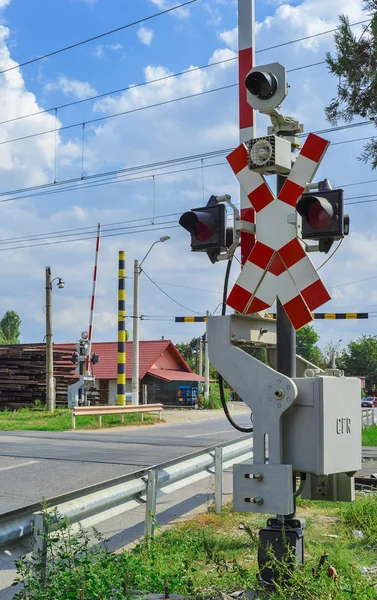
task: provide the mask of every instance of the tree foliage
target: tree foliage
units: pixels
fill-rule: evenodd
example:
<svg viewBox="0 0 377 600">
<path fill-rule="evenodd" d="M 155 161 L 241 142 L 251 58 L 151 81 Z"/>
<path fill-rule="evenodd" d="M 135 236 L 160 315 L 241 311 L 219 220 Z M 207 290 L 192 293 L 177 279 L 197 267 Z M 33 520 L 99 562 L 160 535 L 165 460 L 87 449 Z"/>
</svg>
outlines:
<svg viewBox="0 0 377 600">
<path fill-rule="evenodd" d="M 351 29 L 349 19 L 344 15 L 340 15 L 340 24 L 334 36 L 335 48 L 335 54 L 326 53 L 326 61 L 330 72 L 338 78 L 337 95 L 325 109 L 327 118 L 332 125 L 337 125 L 339 121 L 352 122 L 354 118 L 358 117 L 377 125 L 377 0 L 364 0 L 364 5 L 370 20 L 364 27 L 361 35 L 356 36 Z M 370 162 L 373 169 L 377 167 L 377 138 L 372 138 L 365 146 L 360 159 L 366 162 Z"/>
<path fill-rule="evenodd" d="M 297 354 L 321 368 L 324 366 L 325 359 L 322 352 L 318 346 L 319 336 L 318 334 L 311 325 L 306 325 L 296 332 L 296 344 Z"/>
<path fill-rule="evenodd" d="M 4 316 L 0 322 L 0 329 L 1 343 L 6 344 L 19 344 L 20 331 L 21 319 L 15 311 L 11 310 L 6 312 Z"/>
<path fill-rule="evenodd" d="M 355 341 L 350 342 L 337 361 L 337 366 L 345 371 L 345 375 L 352 376 L 366 377 L 366 389 L 371 392 L 377 388 L 377 336 L 367 335 L 364 334 Z"/>
</svg>

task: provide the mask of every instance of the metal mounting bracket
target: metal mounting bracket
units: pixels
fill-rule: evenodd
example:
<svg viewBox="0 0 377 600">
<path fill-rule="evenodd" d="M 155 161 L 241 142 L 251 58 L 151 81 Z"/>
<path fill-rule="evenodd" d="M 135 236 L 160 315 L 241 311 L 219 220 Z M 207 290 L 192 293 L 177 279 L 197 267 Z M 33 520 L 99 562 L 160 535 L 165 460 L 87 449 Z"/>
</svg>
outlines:
<svg viewBox="0 0 377 600">
<path fill-rule="evenodd" d="M 234 390 L 245 402 L 253 412 L 254 420 L 258 425 L 254 431 L 253 451 L 255 464 L 264 464 L 266 455 L 266 439 L 268 439 L 268 455 L 270 464 L 282 464 L 282 450 L 281 419 L 284 412 L 291 407 L 297 395 L 297 387 L 293 380 L 262 363 L 237 346 L 233 345 L 232 340 L 239 339 L 242 328 L 246 339 L 250 339 L 250 321 L 242 315 L 230 315 L 218 317 L 209 317 L 207 325 L 210 361 Z"/>
</svg>

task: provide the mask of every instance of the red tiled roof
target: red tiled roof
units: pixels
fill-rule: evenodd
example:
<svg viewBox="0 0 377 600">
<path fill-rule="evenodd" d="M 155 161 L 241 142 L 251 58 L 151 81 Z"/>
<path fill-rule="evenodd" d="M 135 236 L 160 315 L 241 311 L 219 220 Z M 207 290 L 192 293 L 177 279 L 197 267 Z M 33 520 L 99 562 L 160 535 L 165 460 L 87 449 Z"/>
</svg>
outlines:
<svg viewBox="0 0 377 600">
<path fill-rule="evenodd" d="M 158 378 L 169 382 L 174 381 L 196 381 L 204 382 L 204 377 L 198 375 L 194 373 L 190 373 L 177 370 L 173 370 L 153 368 L 148 371 L 148 374 Z"/>
<path fill-rule="evenodd" d="M 177 364 L 177 370 L 181 369 L 184 373 L 191 373 L 191 369 L 170 340 L 154 340 L 150 341 L 141 341 L 139 348 L 139 375 L 142 380 L 146 374 L 159 357 L 166 351 L 171 354 Z M 117 378 L 117 342 L 100 342 L 92 344 L 92 353 L 95 352 L 100 358 L 99 362 L 93 367 L 94 374 L 97 379 L 107 379 L 112 380 Z M 127 379 L 132 378 L 132 342 L 126 342 L 126 375 Z M 72 350 L 72 352 L 76 351 L 76 344 L 56 344 L 59 348 Z"/>
</svg>

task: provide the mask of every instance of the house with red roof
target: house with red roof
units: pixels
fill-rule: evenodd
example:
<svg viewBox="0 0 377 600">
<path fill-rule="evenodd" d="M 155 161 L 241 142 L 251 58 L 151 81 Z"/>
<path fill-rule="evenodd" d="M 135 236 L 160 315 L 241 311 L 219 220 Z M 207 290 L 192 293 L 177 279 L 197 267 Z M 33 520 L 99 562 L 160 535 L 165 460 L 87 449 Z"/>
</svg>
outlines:
<svg viewBox="0 0 377 600">
<path fill-rule="evenodd" d="M 204 378 L 192 372 L 190 368 L 171 340 L 154 340 L 150 341 L 140 341 L 139 346 L 139 375 L 140 403 L 142 399 L 143 385 L 147 386 L 147 403 L 161 402 L 165 404 L 176 404 L 177 393 L 181 386 L 189 386 L 198 390 Z M 94 386 L 99 390 L 100 402 L 104 403 L 115 404 L 117 395 L 117 367 L 118 347 L 117 342 L 100 342 L 92 344 L 92 351 L 99 356 L 99 362 L 91 368 L 96 381 Z M 132 350 L 133 342 L 126 342 L 126 393 L 131 392 L 132 370 Z M 71 344 L 58 344 L 59 348 L 75 350 L 75 346 Z"/>
</svg>

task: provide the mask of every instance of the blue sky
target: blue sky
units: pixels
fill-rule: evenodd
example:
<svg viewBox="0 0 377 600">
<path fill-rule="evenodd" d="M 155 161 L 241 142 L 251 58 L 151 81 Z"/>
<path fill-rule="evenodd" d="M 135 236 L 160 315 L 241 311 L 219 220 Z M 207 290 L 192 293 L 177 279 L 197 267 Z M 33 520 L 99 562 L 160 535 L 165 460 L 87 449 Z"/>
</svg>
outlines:
<svg viewBox="0 0 377 600">
<path fill-rule="evenodd" d="M 238 183 L 222 157 L 186 164 L 193 170 L 166 174 L 162 168 L 152 168 L 135 180 L 92 187 L 81 186 L 64 192 L 22 198 L 3 203 L 0 230 L 0 274 L 3 285 L 0 294 L 0 312 L 15 308 L 22 318 L 22 341 L 41 341 L 44 336 L 44 267 L 49 264 L 54 275 L 66 279 L 65 290 L 54 289 L 54 341 L 73 341 L 88 324 L 94 254 L 94 239 L 55 244 L 54 232 L 76 228 L 94 227 L 101 221 L 108 236 L 102 240 L 94 339 L 116 340 L 117 251 L 126 250 L 128 275 L 132 276 L 133 258 L 142 258 L 153 241 L 166 233 L 173 237 L 168 243 L 156 245 L 145 264 L 145 272 L 186 309 L 178 306 L 147 281 L 141 283 L 141 313 L 151 317 L 141 323 L 142 339 L 171 338 L 174 342 L 190 339 L 203 331 L 200 325 L 173 324 L 171 316 L 213 311 L 220 301 L 224 264 L 211 265 L 204 256 L 190 254 L 187 234 L 175 226 L 179 213 L 204 203 L 212 193 L 229 193 L 238 202 Z M 2 121 L 151 80 L 237 56 L 237 2 L 232 0 L 200 0 L 185 10 L 167 14 L 58 55 L 1 75 Z M 59 181 L 53 192 L 63 189 L 61 181 L 82 176 L 82 122 L 199 93 L 238 82 L 236 60 L 222 64 L 69 107 L 0 126 L 0 193 Z M 237 88 L 232 88 L 85 125 L 84 176 L 159 162 L 237 146 Z M 0 70 L 153 14 L 177 3 L 169 0 L 0 0 Z M 332 260 L 323 267 L 322 275 L 333 294 L 333 301 L 323 308 L 328 311 L 377 310 L 377 279 L 350 285 L 343 284 L 375 276 L 377 263 L 377 237 L 373 226 L 377 204 L 349 205 L 352 233 Z M 327 127 L 323 108 L 336 92 L 336 82 L 327 72 L 325 65 L 306 67 L 323 60 L 325 52 L 332 49 L 332 35 L 324 35 L 299 43 L 257 53 L 257 64 L 279 60 L 288 70 L 307 67 L 287 74 L 291 88 L 283 112 L 301 119 L 307 132 Z M 256 0 L 257 50 L 336 27 L 338 13 L 346 11 L 352 23 L 366 18 L 361 0 L 308 0 L 289 2 Z M 374 193 L 375 183 L 352 184 L 377 179 L 377 174 L 356 159 L 362 149 L 363 141 L 330 146 L 317 176 L 329 178 L 334 186 L 344 186 L 346 201 Z M 375 318 L 368 321 L 315 323 L 323 344 L 341 338 L 345 343 L 362 333 L 377 333 Z M 327 134 L 333 144 L 373 135 L 369 126 Z M 9 140 L 78 123 L 77 127 L 16 142 L 1 144 Z M 1 240 L 45 233 L 43 239 L 2 244 Z M 132 278 L 127 282 L 128 314 L 132 314 Z M 268 120 L 258 117 L 258 135 L 265 135 Z M 315 264 L 320 265 L 325 256 L 315 256 Z M 168 171 L 184 169 L 170 166 Z"/>
</svg>

